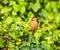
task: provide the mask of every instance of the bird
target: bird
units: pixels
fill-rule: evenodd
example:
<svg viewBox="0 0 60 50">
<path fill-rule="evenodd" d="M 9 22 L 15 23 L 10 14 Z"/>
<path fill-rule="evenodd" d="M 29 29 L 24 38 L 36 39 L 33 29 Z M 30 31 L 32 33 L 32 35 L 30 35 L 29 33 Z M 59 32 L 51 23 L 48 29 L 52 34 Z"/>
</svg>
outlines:
<svg viewBox="0 0 60 50">
<path fill-rule="evenodd" d="M 34 32 L 38 27 L 38 19 L 39 18 L 33 17 L 30 24 L 30 30 Z"/>
</svg>

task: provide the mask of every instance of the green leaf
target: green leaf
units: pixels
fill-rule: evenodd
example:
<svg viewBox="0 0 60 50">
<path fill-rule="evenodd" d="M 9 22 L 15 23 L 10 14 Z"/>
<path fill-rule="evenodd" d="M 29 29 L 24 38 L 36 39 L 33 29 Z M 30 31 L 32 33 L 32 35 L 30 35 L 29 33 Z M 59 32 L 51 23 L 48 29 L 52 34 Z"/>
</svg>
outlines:
<svg viewBox="0 0 60 50">
<path fill-rule="evenodd" d="M 25 5 L 21 4 L 17 4 L 17 3 L 13 1 L 12 4 L 13 2 L 13 7 L 15 12 L 21 11 L 20 12 L 22 15 L 25 11 L 26 10 Z"/>
<path fill-rule="evenodd" d="M 14 32 L 10 33 L 10 36 L 14 39 L 18 38 L 19 37 L 19 33 L 16 31 L 12 31 Z"/>
<path fill-rule="evenodd" d="M 41 0 L 36 0 L 38 2 Z"/>
<path fill-rule="evenodd" d="M 39 40 L 41 35 L 43 35 L 38 31 L 40 30 L 37 30 L 34 35 L 35 39 L 37 43 L 38 44 L 39 44 Z"/>
<path fill-rule="evenodd" d="M 19 50 L 31 50 L 27 47 L 24 47 Z"/>
<path fill-rule="evenodd" d="M 20 6 L 18 4 L 14 4 L 13 7 L 15 12 L 18 12 L 20 8 Z"/>
<path fill-rule="evenodd" d="M 0 48 L 4 48 L 4 42 L 1 38 L 0 41 Z"/>
<path fill-rule="evenodd" d="M 30 24 L 31 20 L 34 16 L 34 15 L 31 11 L 30 13 L 29 11 L 28 16 L 27 22 L 28 21 L 27 23 Z"/>
<path fill-rule="evenodd" d="M 4 8 L 3 7 L 0 3 L 0 9 Z"/>
<path fill-rule="evenodd" d="M 41 8 L 41 6 L 39 2 L 36 2 L 35 4 L 31 2 L 29 6 L 31 8 L 32 8 L 33 11 L 36 12 Z"/>
<path fill-rule="evenodd" d="M 9 47 L 14 47 L 14 44 L 11 42 L 9 41 L 7 42 Z"/>
<path fill-rule="evenodd" d="M 13 22 L 13 18 L 11 17 L 7 17 L 5 22 L 7 23 L 5 24 L 11 24 Z"/>
<path fill-rule="evenodd" d="M 60 16 L 56 16 L 55 20 L 56 19 L 55 21 L 57 21 L 55 22 L 59 24 L 60 20 Z"/>
<path fill-rule="evenodd" d="M 41 16 L 42 16 L 46 18 L 48 14 L 46 10 L 44 9 L 42 9 L 42 12 L 38 14 Z"/>
<path fill-rule="evenodd" d="M 20 13 L 23 14 L 25 12 L 26 8 L 26 7 L 22 5 L 19 10 L 20 10 Z"/>
<path fill-rule="evenodd" d="M 3 3 L 6 4 L 10 2 L 8 0 L 4 0 Z"/>
<path fill-rule="evenodd" d="M 11 3 L 13 6 L 13 8 L 15 12 L 19 11 L 20 7 L 21 6 L 14 1 L 11 1 Z"/>
<path fill-rule="evenodd" d="M 31 50 L 42 50 L 42 49 L 37 47 L 35 48 L 31 48 Z"/>
</svg>

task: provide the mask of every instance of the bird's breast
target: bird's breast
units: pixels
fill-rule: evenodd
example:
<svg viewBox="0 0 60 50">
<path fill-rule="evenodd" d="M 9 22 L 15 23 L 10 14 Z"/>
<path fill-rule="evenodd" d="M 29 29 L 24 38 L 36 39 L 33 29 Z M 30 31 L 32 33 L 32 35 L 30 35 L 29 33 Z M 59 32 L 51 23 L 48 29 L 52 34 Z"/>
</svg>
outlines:
<svg viewBox="0 0 60 50">
<path fill-rule="evenodd" d="M 30 29 L 33 31 L 37 29 L 38 23 L 36 21 L 32 21 L 30 24 Z"/>
</svg>

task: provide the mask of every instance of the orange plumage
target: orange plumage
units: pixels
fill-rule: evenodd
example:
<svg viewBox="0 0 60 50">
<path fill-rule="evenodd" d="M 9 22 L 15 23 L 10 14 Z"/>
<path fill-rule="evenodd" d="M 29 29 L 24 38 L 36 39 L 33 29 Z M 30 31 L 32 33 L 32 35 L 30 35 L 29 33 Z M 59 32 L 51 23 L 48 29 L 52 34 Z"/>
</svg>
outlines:
<svg viewBox="0 0 60 50">
<path fill-rule="evenodd" d="M 39 20 L 35 17 L 34 17 L 31 22 L 30 25 L 30 27 L 31 31 L 35 31 L 36 30 L 38 26 L 38 22 L 36 21 Z"/>
</svg>

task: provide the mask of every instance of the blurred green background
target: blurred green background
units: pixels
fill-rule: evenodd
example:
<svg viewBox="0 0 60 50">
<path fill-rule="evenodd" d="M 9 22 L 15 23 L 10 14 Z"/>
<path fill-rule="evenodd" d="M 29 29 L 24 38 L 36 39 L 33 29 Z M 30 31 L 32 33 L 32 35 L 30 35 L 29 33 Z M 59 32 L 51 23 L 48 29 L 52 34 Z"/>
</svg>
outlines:
<svg viewBox="0 0 60 50">
<path fill-rule="evenodd" d="M 60 50 L 60 0 L 0 0 L 0 50 Z M 34 32 L 30 31 L 30 26 L 29 28 L 31 20 L 34 16 L 38 17 L 39 18 L 38 21 L 38 26 L 39 24 L 38 28 L 34 33 L 34 35 L 31 34 Z"/>
</svg>

